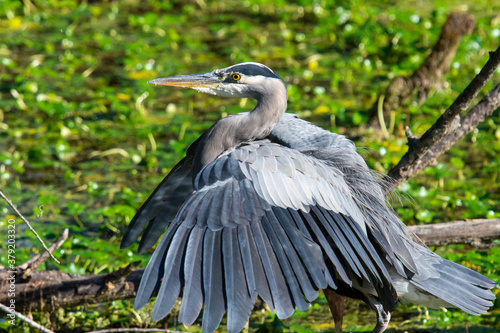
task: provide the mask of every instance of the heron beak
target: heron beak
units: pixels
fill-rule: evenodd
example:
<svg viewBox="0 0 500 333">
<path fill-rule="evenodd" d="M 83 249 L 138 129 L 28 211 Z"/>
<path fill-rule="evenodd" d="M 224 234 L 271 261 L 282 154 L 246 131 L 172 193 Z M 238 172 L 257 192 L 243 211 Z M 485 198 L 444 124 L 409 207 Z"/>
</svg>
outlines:
<svg viewBox="0 0 500 333">
<path fill-rule="evenodd" d="M 160 85 L 180 87 L 189 88 L 215 88 L 222 83 L 221 79 L 212 73 L 203 73 L 205 74 L 187 75 L 177 76 L 171 77 L 161 78 L 148 81 L 148 83 L 156 85 Z"/>
</svg>

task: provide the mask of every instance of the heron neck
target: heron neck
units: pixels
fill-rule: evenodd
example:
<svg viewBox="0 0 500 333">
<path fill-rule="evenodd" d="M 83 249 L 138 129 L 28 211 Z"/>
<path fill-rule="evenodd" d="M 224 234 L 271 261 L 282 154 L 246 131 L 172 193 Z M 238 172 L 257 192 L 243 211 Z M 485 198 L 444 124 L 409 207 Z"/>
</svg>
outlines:
<svg viewBox="0 0 500 333">
<path fill-rule="evenodd" d="M 194 161 L 194 177 L 205 166 L 214 160 L 226 150 L 243 142 L 263 139 L 266 138 L 275 126 L 281 119 L 287 108 L 287 100 L 286 89 L 283 84 L 283 89 L 277 93 L 269 94 L 266 96 L 258 96 L 258 102 L 254 110 L 248 113 L 243 113 L 225 117 L 213 125 L 203 136 L 197 148 Z"/>
<path fill-rule="evenodd" d="M 285 92 L 285 96 L 281 96 L 272 98 L 268 97 L 262 97 L 258 102 L 255 108 L 243 118 L 237 133 L 237 144 L 242 142 L 262 139 L 266 138 L 275 126 L 281 119 L 287 108 L 286 91 Z"/>
</svg>

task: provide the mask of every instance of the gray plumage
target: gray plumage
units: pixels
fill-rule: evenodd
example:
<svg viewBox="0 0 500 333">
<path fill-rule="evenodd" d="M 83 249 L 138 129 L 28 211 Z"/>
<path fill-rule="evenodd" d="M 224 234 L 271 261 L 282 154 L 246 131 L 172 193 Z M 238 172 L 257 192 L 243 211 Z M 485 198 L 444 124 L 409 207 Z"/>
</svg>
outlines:
<svg viewBox="0 0 500 333">
<path fill-rule="evenodd" d="M 458 307 L 472 314 L 485 313 L 492 304 L 495 282 L 469 269 L 441 258 L 423 246 L 407 229 L 386 203 L 383 195 L 384 183 L 368 168 L 352 142 L 342 136 L 329 132 L 285 112 L 287 96 L 286 87 L 277 74 L 262 64 L 245 63 L 199 75 L 190 75 L 154 80 L 155 84 L 186 87 L 222 96 L 255 98 L 258 104 L 252 112 L 226 117 L 215 124 L 188 149 L 186 157 L 177 164 L 139 210 L 125 232 L 121 247 L 129 246 L 142 234 L 139 251 L 143 252 L 151 248 L 167 228 L 144 273 L 135 302 L 135 309 L 143 307 L 158 289 L 153 319 L 161 319 L 169 313 L 179 295 L 183 291 L 179 320 L 187 325 L 192 324 L 203 308 L 202 328 L 204 332 L 214 332 L 226 311 L 228 332 L 237 332 L 244 328 L 258 294 L 280 318 L 288 318 L 296 309 L 304 311 L 317 296 L 319 289 L 331 288 L 340 294 L 364 300 L 378 312 L 377 332 L 383 331 L 398 300 L 415 302 L 433 307 L 446 306 Z"/>
</svg>

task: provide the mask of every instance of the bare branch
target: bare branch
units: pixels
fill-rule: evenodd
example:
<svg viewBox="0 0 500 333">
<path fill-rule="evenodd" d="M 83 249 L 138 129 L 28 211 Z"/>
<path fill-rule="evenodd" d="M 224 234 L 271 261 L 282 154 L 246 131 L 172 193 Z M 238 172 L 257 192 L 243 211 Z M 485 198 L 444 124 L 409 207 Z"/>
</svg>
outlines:
<svg viewBox="0 0 500 333">
<path fill-rule="evenodd" d="M 0 191 L 0 195 L 18 215 L 28 226 L 29 228 L 35 235 L 44 248 L 48 253 L 53 260 L 58 264 L 60 264 L 60 261 L 54 257 L 47 247 L 44 242 L 31 225 L 30 223 L 19 211 L 12 203 L 3 193 L 4 192 Z"/>
<path fill-rule="evenodd" d="M 437 246 L 451 244 L 468 244 L 476 247 L 486 241 L 500 238 L 500 219 L 475 219 L 477 220 L 463 221 L 457 221 L 422 225 L 408 226 L 427 246 Z"/>
<path fill-rule="evenodd" d="M 89 332 L 87 333 L 113 333 L 132 332 L 157 332 L 178 333 L 186 333 L 184 332 L 171 330 L 163 328 L 119 328 L 115 329 L 107 329 Z"/>
<path fill-rule="evenodd" d="M 472 109 L 462 121 L 459 121 L 459 113 L 468 108 L 471 102 L 477 95 L 494 73 L 500 62 L 500 46 L 496 51 L 490 53 L 490 58 L 481 71 L 428 131 L 419 139 L 409 137 L 409 150 L 401 159 L 397 165 L 390 170 L 385 179 L 392 179 L 392 186 L 386 190 L 386 194 L 393 190 L 398 184 L 414 175 L 435 160 L 457 141 L 494 111 L 498 106 L 499 96 L 500 92 L 497 85 L 477 106 Z M 454 139 L 446 139 L 446 142 L 454 142 L 447 146 L 444 144 L 435 144 L 441 142 L 446 137 Z M 423 163 L 422 159 L 426 154 L 428 162 Z"/>
<path fill-rule="evenodd" d="M 486 117 L 491 116 L 493 112 L 500 106 L 500 83 L 495 88 L 490 91 L 478 104 L 467 113 L 454 130 L 428 149 L 416 160 L 413 163 L 406 166 L 404 172 L 410 177 L 418 173 L 426 167 L 437 163 L 437 158 L 449 150 L 451 146 L 452 146 L 464 136 L 483 122 Z M 411 148 L 411 144 L 409 140 L 409 144 Z"/>
<path fill-rule="evenodd" d="M 436 122 L 420 139 L 420 144 L 424 147 L 428 147 L 450 132 L 450 125 L 454 121 L 455 117 L 468 108 L 473 100 L 484 86 L 488 82 L 495 72 L 500 63 L 500 46 L 496 51 L 490 53 L 490 58 L 480 72 L 470 83 L 451 105 Z"/>
<path fill-rule="evenodd" d="M 10 314 L 27 323 L 32 327 L 42 332 L 47 333 L 54 333 L 54 332 L 42 326 L 30 319 L 20 313 L 15 311 L 16 310 L 11 309 L 3 304 L 0 303 L 0 309 Z"/>
<path fill-rule="evenodd" d="M 46 260 L 50 257 L 48 252 L 44 252 L 31 258 L 27 261 L 16 268 L 19 270 L 25 271 L 28 270 L 33 270 L 35 269 Z M 69 233 L 69 229 L 65 228 L 61 236 L 47 249 L 52 253 L 61 246 L 67 240 Z"/>
<path fill-rule="evenodd" d="M 426 100 L 428 95 L 431 90 L 442 86 L 442 76 L 449 71 L 450 65 L 456 53 L 460 40 L 463 35 L 470 35 L 475 26 L 475 20 L 473 16 L 467 13 L 451 13 L 442 27 L 440 35 L 432 50 L 416 71 L 410 76 L 399 76 L 394 79 L 385 91 L 386 98 L 380 104 L 380 98 L 378 105 L 374 105 L 370 111 L 372 119 L 370 123 L 375 124 L 375 118 L 378 118 L 378 123 L 381 123 L 381 119 L 389 112 L 399 108 L 407 99 L 411 97 L 417 92 L 420 105 Z"/>
<path fill-rule="evenodd" d="M 108 274 L 88 275 L 69 274 L 57 271 L 32 271 L 28 275 L 16 274 L 16 287 L 15 292 L 16 308 L 22 311 L 51 311 L 59 307 L 72 307 L 87 304 L 104 303 L 110 301 L 135 297 L 144 269 L 132 271 L 138 264 L 134 263 Z M 8 302 L 7 291 L 9 286 L 7 279 L 12 273 L 5 270 L 0 270 L 0 302 Z"/>
</svg>

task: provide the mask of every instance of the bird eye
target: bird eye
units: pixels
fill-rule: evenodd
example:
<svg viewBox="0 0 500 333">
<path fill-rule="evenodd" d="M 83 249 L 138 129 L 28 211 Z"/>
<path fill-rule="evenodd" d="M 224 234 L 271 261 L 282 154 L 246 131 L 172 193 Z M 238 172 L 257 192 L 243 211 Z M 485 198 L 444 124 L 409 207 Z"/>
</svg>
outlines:
<svg viewBox="0 0 500 333">
<path fill-rule="evenodd" d="M 235 74 L 231 74 L 233 75 L 231 76 L 234 81 L 236 81 L 240 80 L 241 76 L 240 74 L 234 73 Z"/>
</svg>

